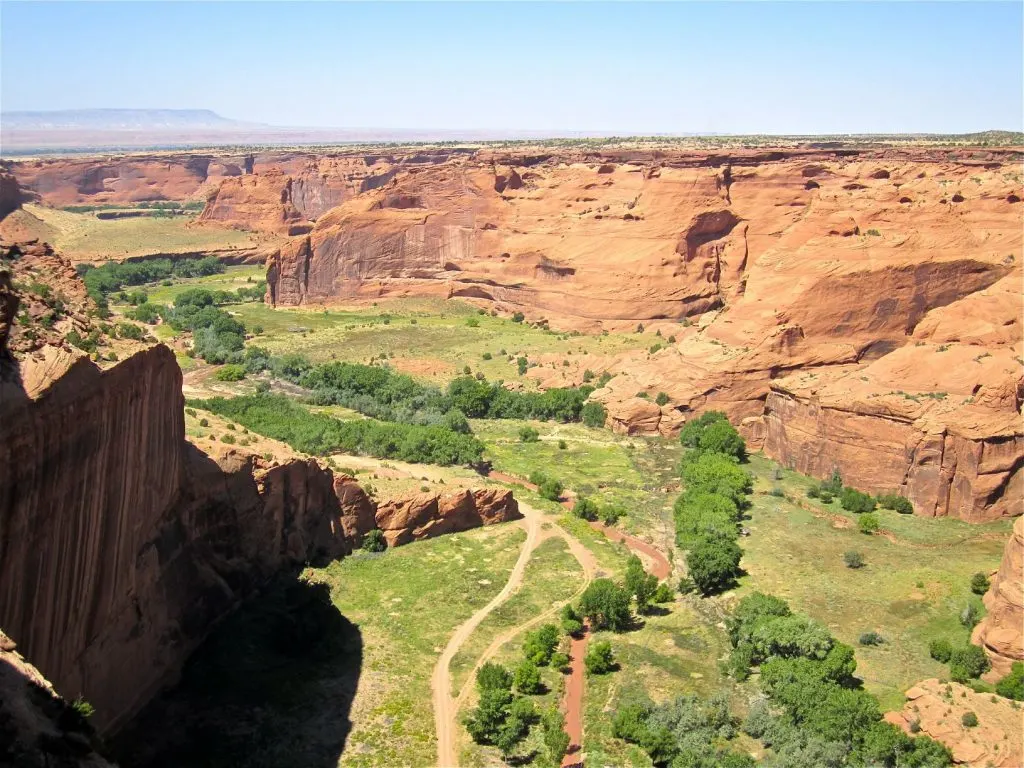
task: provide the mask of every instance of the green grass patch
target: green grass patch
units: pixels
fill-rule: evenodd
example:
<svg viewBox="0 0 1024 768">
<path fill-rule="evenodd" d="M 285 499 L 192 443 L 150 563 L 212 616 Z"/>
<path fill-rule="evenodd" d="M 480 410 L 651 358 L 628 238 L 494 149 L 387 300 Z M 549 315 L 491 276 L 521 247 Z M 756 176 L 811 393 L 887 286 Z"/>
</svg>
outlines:
<svg viewBox="0 0 1024 768">
<path fill-rule="evenodd" d="M 364 660 L 351 719 L 354 725 L 340 764 L 348 766 L 433 765 L 437 755 L 429 680 L 438 656 L 454 629 L 495 596 L 507 580 L 525 538 L 523 531 L 515 525 L 501 525 L 415 543 L 390 550 L 381 556 L 355 555 L 316 571 L 314 578 L 328 581 L 335 605 L 362 633 Z"/>
<path fill-rule="evenodd" d="M 470 671 L 486 648 L 498 635 L 523 624 L 548 611 L 556 604 L 568 600 L 583 584 L 582 569 L 561 537 L 553 537 L 539 544 L 528 563 L 520 590 L 492 612 L 480 625 L 451 661 L 452 693 L 458 695 Z M 520 634 L 506 645 L 516 651 L 509 663 L 517 663 L 521 660 L 517 653 L 523 642 Z M 558 625 L 558 616 L 556 612 L 547 622 Z"/>
<path fill-rule="evenodd" d="M 101 220 L 92 213 L 76 213 L 28 203 L 24 208 L 56 231 L 54 247 L 72 260 L 107 260 L 149 255 L 160 253 L 165 254 L 252 247 L 257 244 L 257 239 L 250 233 L 226 228 L 190 226 L 193 220 L 191 216 L 147 217 Z"/>
<path fill-rule="evenodd" d="M 749 521 L 745 522 L 752 535 L 741 540 L 744 556 L 741 564 L 748 574 L 742 580 L 741 594 L 755 589 L 785 598 L 795 610 L 804 612 L 826 625 L 838 639 L 857 648 L 858 674 L 886 709 L 902 706 L 904 691 L 922 678 L 946 676 L 947 668 L 928 657 L 928 642 L 942 636 L 956 643 L 966 643 L 970 632 L 959 624 L 958 614 L 970 602 L 979 602 L 970 591 L 970 577 L 977 572 L 987 572 L 998 567 L 1009 528 L 1007 521 L 978 525 L 954 520 L 903 515 L 887 510 L 878 511 L 883 531 L 892 531 L 894 541 L 880 535 L 867 536 L 858 532 L 854 514 L 843 513 L 838 504 L 821 505 L 803 497 L 811 480 L 784 470 L 779 481 L 769 475 L 774 465 L 762 457 L 752 457 L 750 466 L 758 477 Z M 776 486 L 820 511 L 818 516 L 783 498 L 756 492 Z M 856 570 L 845 567 L 842 554 L 849 550 L 861 551 L 866 565 Z M 877 631 L 886 641 L 878 646 L 858 646 L 860 634 Z M 840 528 L 824 512 L 848 527 Z"/>
</svg>

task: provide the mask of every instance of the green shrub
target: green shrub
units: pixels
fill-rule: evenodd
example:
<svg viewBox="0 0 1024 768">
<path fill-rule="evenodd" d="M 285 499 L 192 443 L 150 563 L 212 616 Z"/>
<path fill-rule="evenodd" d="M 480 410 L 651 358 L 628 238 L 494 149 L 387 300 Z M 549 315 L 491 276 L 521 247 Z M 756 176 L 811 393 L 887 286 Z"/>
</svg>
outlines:
<svg viewBox="0 0 1024 768">
<path fill-rule="evenodd" d="M 559 641 L 559 631 L 557 626 L 548 623 L 543 625 L 536 630 L 530 632 L 525 636 L 523 646 L 524 657 L 533 664 L 543 667 L 549 663 Z"/>
<path fill-rule="evenodd" d="M 667 582 L 663 582 L 658 585 L 653 596 L 652 601 L 657 604 L 672 602 L 675 597 L 674 592 Z"/>
<path fill-rule="evenodd" d="M 997 682 L 995 688 L 997 694 L 1010 699 L 1018 701 L 1024 701 L 1024 662 L 1013 662 L 1010 673 Z"/>
<path fill-rule="evenodd" d="M 953 649 L 951 643 L 945 639 L 934 639 L 929 644 L 929 653 L 931 658 L 942 663 L 948 663 L 951 657 Z"/>
<path fill-rule="evenodd" d="M 614 631 L 621 631 L 627 628 L 632 620 L 630 608 L 631 594 L 607 578 L 596 578 L 586 589 L 580 599 L 579 614 L 589 620 L 592 628 L 596 630 L 607 629 Z"/>
<path fill-rule="evenodd" d="M 512 315 L 512 321 L 516 323 L 522 323 L 525 318 L 524 313 L 517 311 Z"/>
<path fill-rule="evenodd" d="M 841 475 L 838 469 L 834 469 L 832 474 L 828 480 L 821 483 L 821 490 L 830 492 L 834 497 L 840 494 L 843 488 L 843 484 Z"/>
<path fill-rule="evenodd" d="M 563 673 L 568 670 L 571 660 L 568 654 L 561 652 L 556 652 L 552 654 L 550 661 L 550 666 L 555 669 Z M 575 633 L 567 633 L 571 635 Z M 578 628 L 576 632 L 580 631 Z"/>
<path fill-rule="evenodd" d="M 949 658 L 950 679 L 956 682 L 966 683 L 968 680 L 980 678 L 990 667 L 990 663 L 984 650 L 979 646 L 969 644 L 958 648 L 954 648 Z"/>
<path fill-rule="evenodd" d="M 983 595 L 988 591 L 990 584 L 988 577 L 983 573 L 974 573 L 971 579 L 970 587 L 972 592 L 977 595 Z"/>
<path fill-rule="evenodd" d="M 565 605 L 560 614 L 560 618 L 562 630 L 568 635 L 575 636 L 582 632 L 583 628 L 583 624 L 576 610 L 570 605 Z"/>
<path fill-rule="evenodd" d="M 76 714 L 82 718 L 90 718 L 95 712 L 95 708 L 86 700 L 81 696 L 79 696 L 71 702 L 69 706 Z"/>
<path fill-rule="evenodd" d="M 466 320 L 466 325 L 471 328 L 475 328 L 479 327 L 479 320 L 475 317 L 471 317 Z"/>
<path fill-rule="evenodd" d="M 669 395 L 663 391 L 659 392 L 655 399 L 655 403 L 659 406 L 663 406 L 669 403 L 670 399 Z"/>
<path fill-rule="evenodd" d="M 831 492 L 822 490 L 820 494 L 819 500 L 824 504 L 830 504 L 834 501 L 834 497 Z"/>
<path fill-rule="evenodd" d="M 514 674 L 514 687 L 520 693 L 528 695 L 535 695 L 543 692 L 543 688 L 538 667 L 532 662 L 528 660 L 524 660 L 519 664 Z"/>
<path fill-rule="evenodd" d="M 539 442 L 539 432 L 535 429 L 529 426 L 525 426 L 520 428 L 518 433 L 520 441 L 528 443 L 533 442 Z"/>
<path fill-rule="evenodd" d="M 560 439 L 558 442 L 558 449 L 561 450 L 566 450 L 568 447 L 567 441 Z"/>
<path fill-rule="evenodd" d="M 979 723 L 977 716 L 974 712 L 968 711 L 963 714 L 961 718 L 962 726 L 970 728 L 976 727 Z"/>
<path fill-rule="evenodd" d="M 817 484 L 813 484 L 808 488 L 807 493 L 808 498 L 814 499 L 819 498 L 820 494 L 820 486 Z"/>
<path fill-rule="evenodd" d="M 876 533 L 880 527 L 880 522 L 876 514 L 871 513 L 861 515 L 858 521 L 858 528 L 861 533 L 869 535 Z"/>
<path fill-rule="evenodd" d="M 972 629 L 977 625 L 981 618 L 979 610 L 976 605 L 972 603 L 968 603 L 960 613 L 959 618 L 960 624 L 967 628 Z"/>
<path fill-rule="evenodd" d="M 557 502 L 561 500 L 564 487 L 561 481 L 553 478 L 547 478 L 539 486 L 539 495 L 543 498 L 548 500 Z"/>
<path fill-rule="evenodd" d="M 575 501 L 572 511 L 574 515 L 588 521 L 596 521 L 600 513 L 600 510 L 597 504 L 589 498 L 581 495 Z"/>
<path fill-rule="evenodd" d="M 865 564 L 862 554 L 858 551 L 854 550 L 849 550 L 844 553 L 843 558 L 846 567 L 853 569 L 857 569 L 863 567 Z"/>
<path fill-rule="evenodd" d="M 876 507 L 875 499 L 870 495 L 849 487 L 844 487 L 839 495 L 840 503 L 844 510 L 859 513 L 868 513 L 873 511 Z"/>
<path fill-rule="evenodd" d="M 246 372 L 244 366 L 237 364 L 226 364 L 219 369 L 215 374 L 215 378 L 220 381 L 229 382 L 233 382 L 242 380 L 246 377 Z"/>
<path fill-rule="evenodd" d="M 482 359 L 485 360 L 491 360 L 492 358 L 492 353 L 488 352 L 484 352 L 482 355 Z"/>
<path fill-rule="evenodd" d="M 612 526 L 616 525 L 619 519 L 626 514 L 623 508 L 614 504 L 608 504 L 603 507 L 600 512 L 600 517 L 603 523 L 607 526 Z"/>
<path fill-rule="evenodd" d="M 600 675 L 605 674 L 611 671 L 615 668 L 615 660 L 613 651 L 610 643 L 606 641 L 599 641 L 591 645 L 584 659 L 585 668 L 589 674 Z"/>
<path fill-rule="evenodd" d="M 581 419 L 586 426 L 594 428 L 603 427 L 607 419 L 607 412 L 605 408 L 601 403 L 594 401 L 589 401 L 581 408 Z"/>
<path fill-rule="evenodd" d="M 361 547 L 365 552 L 377 553 L 385 551 L 387 547 L 387 542 L 382 530 L 378 529 L 373 529 L 366 534 L 363 540 Z"/>
<path fill-rule="evenodd" d="M 686 555 L 687 572 L 699 591 L 705 596 L 721 592 L 733 585 L 742 555 L 741 550 L 736 541 L 722 536 L 699 537 Z"/>
<path fill-rule="evenodd" d="M 909 500 L 896 494 L 886 494 L 878 497 L 878 504 L 885 509 L 890 509 L 902 514 L 913 514 L 913 505 Z"/>
<path fill-rule="evenodd" d="M 869 646 L 876 646 L 884 643 L 884 638 L 878 633 L 872 631 L 861 634 L 858 640 L 860 645 Z"/>
</svg>

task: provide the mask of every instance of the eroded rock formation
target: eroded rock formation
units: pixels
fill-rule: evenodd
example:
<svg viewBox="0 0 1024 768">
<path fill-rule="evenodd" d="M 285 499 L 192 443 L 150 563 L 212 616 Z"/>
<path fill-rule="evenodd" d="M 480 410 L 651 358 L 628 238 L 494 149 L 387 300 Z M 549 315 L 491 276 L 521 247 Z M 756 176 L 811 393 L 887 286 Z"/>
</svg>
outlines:
<svg viewBox="0 0 1024 768">
<path fill-rule="evenodd" d="M 987 612 L 972 634 L 972 641 L 981 645 L 988 654 L 992 667 L 986 678 L 995 681 L 1009 674 L 1012 663 L 1024 660 L 1024 517 L 1016 521 L 1011 535 L 1006 545 L 999 570 L 992 579 L 990 588 L 983 598 Z"/>
<path fill-rule="evenodd" d="M 911 723 L 916 723 L 920 732 L 947 746 L 951 751 L 955 765 L 990 766 L 994 768 L 1017 768 L 1024 763 L 1024 750 L 1020 737 L 1024 730 L 1024 712 L 1008 699 L 976 692 L 966 686 L 956 683 L 943 683 L 935 678 L 920 682 L 905 692 L 907 700 L 902 711 L 886 713 L 885 719 L 911 733 Z M 971 711 L 977 716 L 978 726 L 970 727 L 963 725 L 962 716 Z"/>
<path fill-rule="evenodd" d="M 690 415 L 711 408 L 725 410 L 756 448 L 804 472 L 824 477 L 836 468 L 865 491 L 905 493 L 921 514 L 983 519 L 1024 512 L 1024 436 L 1020 416 L 1024 385 L 1020 296 L 1022 252 L 1019 152 L 999 149 L 853 148 L 712 152 L 673 150 L 402 150 L 386 153 L 277 153 L 210 159 L 201 187 L 211 193 L 202 226 L 238 226 L 278 233 L 310 231 L 290 239 L 268 259 L 268 301 L 291 306 L 386 296 L 456 297 L 565 328 L 658 331 L 660 348 L 597 359 L 592 354 L 533 368 L 527 373 L 543 386 L 579 384 L 586 369 L 616 374 L 594 397 L 609 406 L 611 427 L 626 433 L 673 435 Z M 62 200 L 81 160 L 12 163 L 22 186 Z M 119 165 L 118 180 L 151 173 L 149 163 L 182 164 L 180 156 L 138 159 L 135 171 Z M 132 185 L 108 179 L 89 199 L 122 196 Z M 639 392 L 669 395 L 661 409 L 633 400 Z M 156 190 L 186 170 L 153 176 Z"/>
<path fill-rule="evenodd" d="M 395 546 L 426 538 L 520 518 L 518 505 L 509 489 L 491 489 L 469 490 L 465 489 L 446 494 L 421 494 L 407 498 L 385 501 L 378 506 L 375 513 L 376 525 L 383 531 L 389 546 Z"/>
</svg>

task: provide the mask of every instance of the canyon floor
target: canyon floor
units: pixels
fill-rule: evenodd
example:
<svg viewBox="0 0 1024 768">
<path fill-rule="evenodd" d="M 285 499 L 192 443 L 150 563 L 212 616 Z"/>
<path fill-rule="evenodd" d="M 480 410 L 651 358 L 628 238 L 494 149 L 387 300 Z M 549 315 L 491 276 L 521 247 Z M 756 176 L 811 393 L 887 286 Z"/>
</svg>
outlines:
<svg viewBox="0 0 1024 768">
<path fill-rule="evenodd" d="M 856 515 L 806 495 L 813 480 L 755 453 L 746 466 L 756 478 L 738 587 L 712 600 L 678 595 L 627 633 L 597 633 L 591 640 L 611 640 L 621 670 L 586 679 L 582 708 L 583 744 L 579 757 L 594 765 L 650 765 L 645 752 L 611 736 L 608 713 L 624 702 L 646 695 L 658 701 L 684 693 L 728 692 L 736 713 L 744 713 L 755 689 L 724 676 L 718 665 L 729 647 L 721 622 L 739 598 L 755 590 L 775 594 L 828 626 L 837 638 L 857 648 L 858 674 L 887 710 L 901 708 L 906 690 L 922 679 L 944 675 L 944 666 L 929 657 L 928 643 L 938 637 L 958 641 L 967 634 L 956 618 L 968 603 L 984 610 L 970 588 L 971 575 L 996 569 L 1011 525 L 1007 519 L 982 524 L 881 512 L 881 531 L 868 537 L 858 531 Z M 358 554 L 324 568 L 306 569 L 304 580 L 329 585 L 332 602 L 362 636 L 361 668 L 354 683 L 341 766 L 433 765 L 439 748 L 434 720 L 444 718 L 444 753 L 465 767 L 500 764 L 496 749 L 473 744 L 459 723 L 477 699 L 470 674 L 487 659 L 515 666 L 525 632 L 576 595 L 595 574 L 621 578 L 629 551 L 527 487 L 486 478 L 470 470 L 334 453 L 327 464 L 352 475 L 378 498 L 483 486 L 513 487 L 528 522 L 503 524 L 407 545 L 380 555 Z M 538 378 L 517 373 L 520 356 L 557 370 L 564 358 L 601 371 L 600 360 L 613 351 L 645 349 L 652 335 L 634 333 L 582 336 L 548 331 L 485 314 L 458 302 L 413 299 L 364 302 L 349 307 L 272 309 L 255 302 L 224 307 L 259 333 L 249 342 L 277 353 L 298 352 L 317 360 L 380 361 L 428 382 L 443 382 L 466 370 L 535 390 Z M 497 477 L 525 478 L 537 470 L 559 477 L 568 490 L 627 510 L 618 526 L 648 541 L 673 562 L 682 561 L 674 542 L 672 503 L 679 492 L 678 463 L 684 451 L 675 438 L 620 434 L 581 425 L 538 421 L 470 419 Z M 219 368 L 191 358 L 169 327 L 157 326 L 153 332 L 176 348 L 185 373 L 184 390 L 189 399 L 253 393 L 261 376 L 230 383 L 216 379 Z M 310 717 L 306 726 L 292 708 L 294 690 L 263 690 L 270 712 L 288 711 L 297 731 L 272 749 L 277 765 L 309 765 L 311 747 L 297 748 L 308 725 L 317 723 L 313 701 L 296 705 Z M 292 452 L 217 415 L 189 408 L 185 430 L 199 444 L 239 437 L 258 453 Z M 152 302 L 168 302 L 193 287 L 230 291 L 260 279 L 258 269 L 239 265 L 220 275 L 145 287 Z M 538 707 L 558 705 L 568 678 L 546 667 Z M 168 713 L 209 704 L 194 700 L 187 684 L 160 706 Z M 519 750 L 544 766 L 543 745 L 536 733 Z M 365 418 L 345 408 L 326 406 L 313 409 L 343 420 Z M 844 566 L 843 552 L 860 550 L 867 566 L 855 570 Z M 873 630 L 886 640 L 877 646 L 858 645 L 858 637 Z M 170 729 L 166 749 L 177 755 L 182 735 Z M 758 743 L 741 736 L 738 743 L 758 755 Z M 522 442 L 523 427 L 537 430 L 537 441 Z M 213 757 L 196 765 L 227 765 Z M 248 745 L 265 756 L 263 742 Z M 129 309 L 113 300 L 115 313 Z"/>
</svg>

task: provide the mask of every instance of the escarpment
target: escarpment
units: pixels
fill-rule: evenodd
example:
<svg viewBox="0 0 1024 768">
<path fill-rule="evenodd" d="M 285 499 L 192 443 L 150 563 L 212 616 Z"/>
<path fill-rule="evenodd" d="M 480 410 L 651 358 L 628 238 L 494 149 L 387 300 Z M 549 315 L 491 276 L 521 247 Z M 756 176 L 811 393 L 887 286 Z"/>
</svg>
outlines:
<svg viewBox="0 0 1024 768">
<path fill-rule="evenodd" d="M 282 307 L 413 295 L 456 298 L 566 330 L 640 330 L 653 336 L 648 351 L 625 352 L 612 358 L 548 361 L 526 373 L 544 387 L 580 384 L 587 369 L 615 375 L 594 397 L 608 405 L 611 427 L 625 433 L 674 435 L 689 416 L 711 408 L 725 411 L 755 447 L 789 466 L 823 478 L 836 469 L 864 491 L 905 493 L 918 513 L 980 520 L 1022 513 L 1024 375 L 1020 296 L 1022 252 L 1019 153 L 994 148 L 808 148 L 730 151 L 526 149 L 522 151 L 397 149 L 386 152 L 269 153 L 219 160 L 239 172 L 204 183 L 210 195 L 201 226 L 235 226 L 278 233 L 299 232 L 269 255 L 267 301 Z M 23 187 L 37 191 L 55 165 L 11 164 Z M 669 396 L 662 406 L 636 400 L 639 393 Z"/>
<path fill-rule="evenodd" d="M 101 368 L 81 351 L 32 337 L 33 347 L 2 348 L 0 392 L 0 624 L 22 651 L 66 697 L 84 696 L 97 710 L 91 722 L 104 734 L 120 728 L 163 686 L 173 682 L 183 663 L 217 621 L 282 570 L 343 557 L 377 524 L 379 509 L 351 478 L 337 477 L 312 459 L 297 458 L 278 464 L 224 445 L 207 453 L 185 440 L 181 372 L 171 351 L 164 345 L 143 346 L 116 364 Z M 424 499 L 425 512 L 390 518 L 389 536 L 395 544 L 519 516 L 510 492 L 475 491 L 455 498 Z M 4 272 L 0 284 L 0 341 L 8 341 L 19 300 Z M 20 331 L 13 336 L 27 343 L 30 338 Z"/>
</svg>

